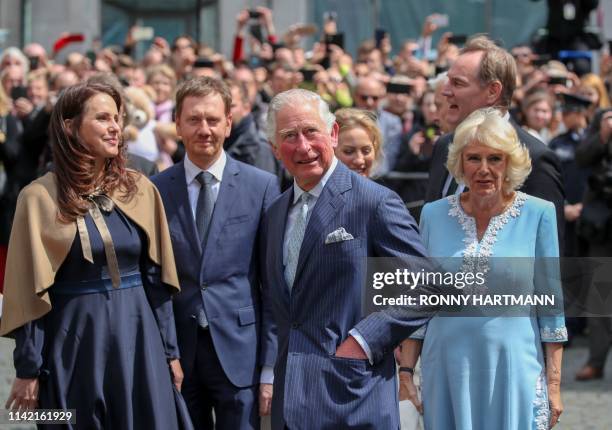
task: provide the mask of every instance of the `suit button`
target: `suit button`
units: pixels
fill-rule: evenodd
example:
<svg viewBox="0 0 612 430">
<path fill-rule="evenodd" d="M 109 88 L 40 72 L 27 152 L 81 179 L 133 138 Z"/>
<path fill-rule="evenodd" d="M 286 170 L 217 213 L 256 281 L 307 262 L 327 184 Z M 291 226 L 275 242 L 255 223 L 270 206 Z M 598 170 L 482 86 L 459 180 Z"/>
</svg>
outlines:
<svg viewBox="0 0 612 430">
<path fill-rule="evenodd" d="M 300 324 L 298 323 L 292 323 L 291 327 L 294 329 L 298 329 L 300 326 Z"/>
<path fill-rule="evenodd" d="M 207 289 L 208 285 L 205 283 L 204 282 L 201 286 L 201 290 L 204 291 Z"/>
</svg>

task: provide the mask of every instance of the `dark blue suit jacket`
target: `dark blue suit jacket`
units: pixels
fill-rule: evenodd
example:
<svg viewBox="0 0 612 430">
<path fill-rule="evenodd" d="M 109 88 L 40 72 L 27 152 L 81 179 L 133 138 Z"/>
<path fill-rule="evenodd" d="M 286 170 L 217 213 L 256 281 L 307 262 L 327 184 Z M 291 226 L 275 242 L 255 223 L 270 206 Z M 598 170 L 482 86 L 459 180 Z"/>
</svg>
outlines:
<svg viewBox="0 0 612 430">
<path fill-rule="evenodd" d="M 267 300 L 262 299 L 259 269 L 259 233 L 264 211 L 279 194 L 276 176 L 237 161 L 228 156 L 215 206 L 206 244 L 202 253 L 189 201 L 183 162 L 177 164 L 152 178 L 163 199 L 169 226 L 181 289 L 181 293 L 174 297 L 174 309 L 181 360 L 186 379 L 193 373 L 198 328 L 196 316 L 200 307 L 204 305 L 215 350 L 227 377 L 236 387 L 245 387 L 258 383 L 262 365 L 273 366 L 276 358 L 276 336 Z"/>
<path fill-rule="evenodd" d="M 264 286 L 268 287 L 278 330 L 278 357 L 275 369 L 272 428 L 281 430 L 285 425 L 290 429 L 399 429 L 399 419 L 393 348 L 429 319 L 430 312 L 380 312 L 364 316 L 361 303 L 367 272 L 365 257 L 425 256 L 426 252 L 421 242 L 416 224 L 400 199 L 394 192 L 356 174 L 339 162 L 312 210 L 301 248 L 294 284 L 290 294 L 283 275 L 283 242 L 288 211 L 293 200 L 293 186 L 275 201 L 265 216 L 264 229 L 266 236 Z M 353 328 L 357 329 L 371 348 L 374 363 L 334 357 L 337 347 L 346 339 Z M 342 226 L 354 239 L 325 245 L 326 236 Z"/>
</svg>

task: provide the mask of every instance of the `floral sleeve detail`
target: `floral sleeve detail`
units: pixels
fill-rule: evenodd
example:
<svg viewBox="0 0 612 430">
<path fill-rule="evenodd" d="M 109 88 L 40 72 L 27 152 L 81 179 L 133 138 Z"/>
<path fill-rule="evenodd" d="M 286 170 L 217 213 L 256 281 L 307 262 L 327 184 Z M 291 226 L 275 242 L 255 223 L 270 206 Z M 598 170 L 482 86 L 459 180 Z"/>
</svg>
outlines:
<svg viewBox="0 0 612 430">
<path fill-rule="evenodd" d="M 545 326 L 540 328 L 540 336 L 542 342 L 564 342 L 568 340 L 568 334 L 566 326 L 558 327 L 553 329 L 547 326 Z"/>
<path fill-rule="evenodd" d="M 536 384 L 536 391 L 533 403 L 534 409 L 534 422 L 536 430 L 548 430 L 548 424 L 550 419 L 550 415 L 546 387 L 546 378 L 543 370 L 538 377 Z"/>
</svg>

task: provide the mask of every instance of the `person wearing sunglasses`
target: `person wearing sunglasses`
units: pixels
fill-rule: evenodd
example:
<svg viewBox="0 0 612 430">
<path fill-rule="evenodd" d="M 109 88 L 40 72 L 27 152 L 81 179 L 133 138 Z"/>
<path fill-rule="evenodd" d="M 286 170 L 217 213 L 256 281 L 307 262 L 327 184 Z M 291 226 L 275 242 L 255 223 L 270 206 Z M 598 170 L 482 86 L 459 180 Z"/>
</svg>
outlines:
<svg viewBox="0 0 612 430">
<path fill-rule="evenodd" d="M 388 173 L 393 170 L 400 151 L 401 141 L 402 126 L 400 118 L 393 114 L 382 109 L 380 104 L 386 95 L 386 90 L 384 84 L 380 81 L 370 76 L 366 76 L 359 80 L 355 89 L 355 107 L 367 110 L 375 113 L 377 117 L 377 124 L 383 136 L 383 153 L 381 158 L 381 162 L 377 164 L 373 173 L 377 176 L 384 176 Z"/>
</svg>

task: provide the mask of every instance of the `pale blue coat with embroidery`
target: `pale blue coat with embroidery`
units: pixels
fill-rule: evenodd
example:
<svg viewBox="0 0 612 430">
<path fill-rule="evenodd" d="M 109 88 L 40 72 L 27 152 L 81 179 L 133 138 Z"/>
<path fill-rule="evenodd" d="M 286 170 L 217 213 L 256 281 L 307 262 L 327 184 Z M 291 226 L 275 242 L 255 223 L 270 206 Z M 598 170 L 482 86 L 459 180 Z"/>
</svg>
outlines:
<svg viewBox="0 0 612 430">
<path fill-rule="evenodd" d="M 562 342 L 568 339 L 562 315 L 535 317 L 434 317 L 427 327 L 412 337 L 425 336 L 421 358 L 422 368 L 422 393 L 426 430 L 448 429 L 467 430 L 502 430 L 547 429 L 549 417 L 542 342 Z M 555 293 L 560 308 L 561 288 L 557 276 L 544 276 L 541 270 L 533 267 L 543 257 L 559 257 L 555 209 L 552 203 L 519 192 L 511 206 L 502 214 L 492 219 L 482 239 L 478 242 L 474 218 L 466 216 L 455 195 L 424 205 L 421 217 L 421 231 L 425 245 L 432 257 L 462 257 L 456 260 L 468 267 L 478 256 L 478 270 L 487 272 L 486 276 L 511 276 L 514 285 L 520 285 L 520 294 Z M 555 258 L 547 259 L 547 270 L 558 271 Z M 499 259 L 495 257 L 537 257 L 534 259 Z"/>
</svg>

